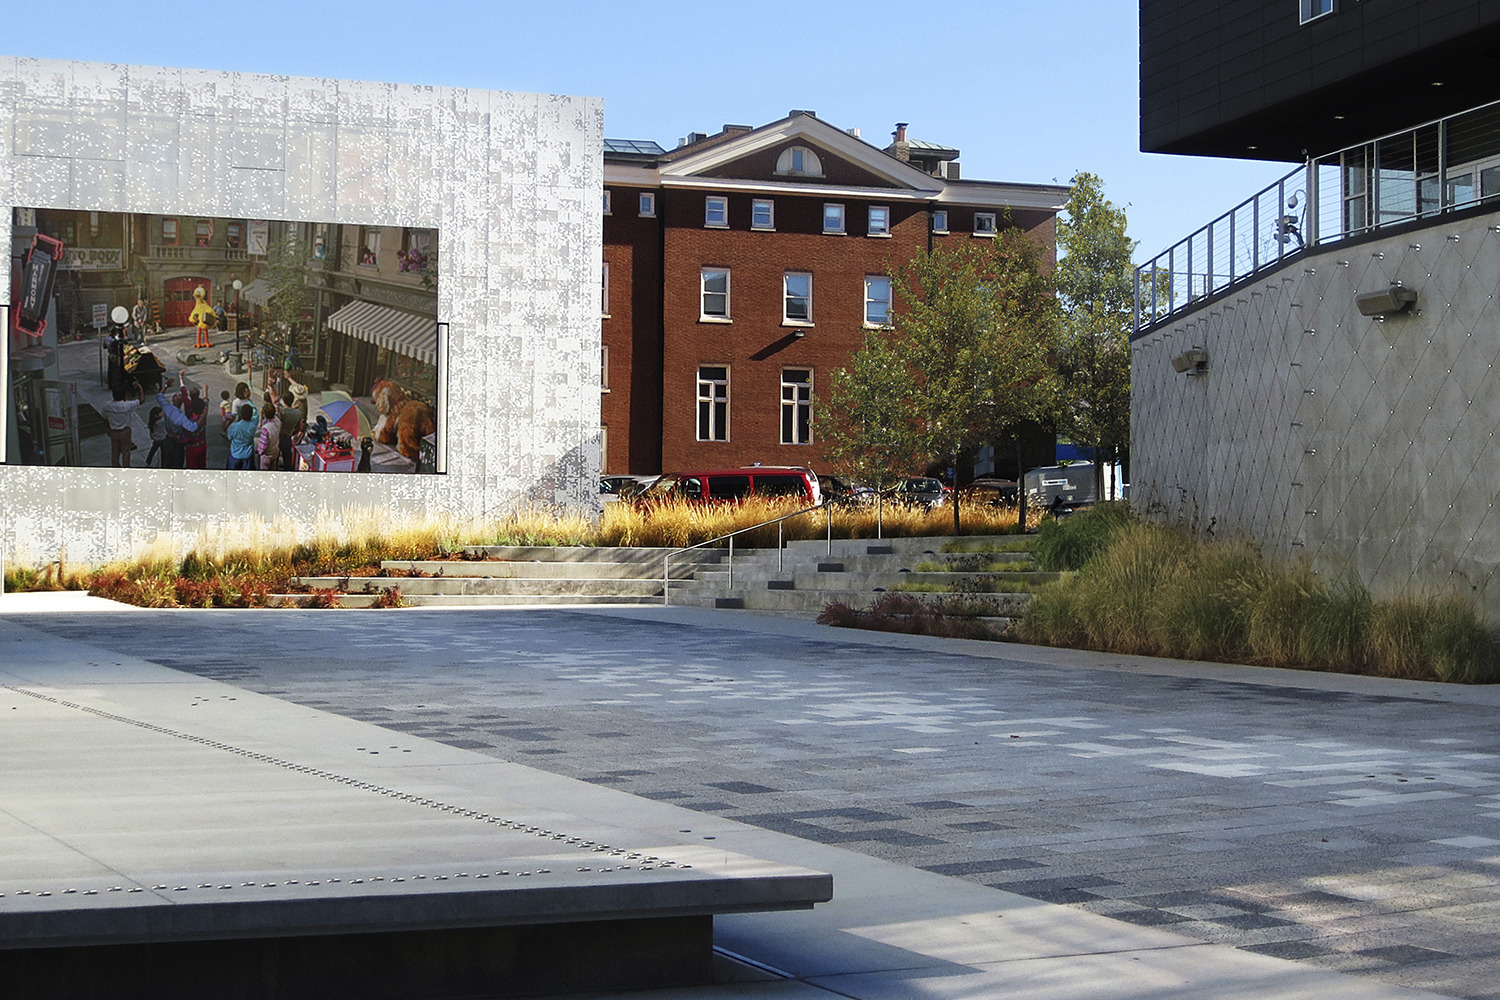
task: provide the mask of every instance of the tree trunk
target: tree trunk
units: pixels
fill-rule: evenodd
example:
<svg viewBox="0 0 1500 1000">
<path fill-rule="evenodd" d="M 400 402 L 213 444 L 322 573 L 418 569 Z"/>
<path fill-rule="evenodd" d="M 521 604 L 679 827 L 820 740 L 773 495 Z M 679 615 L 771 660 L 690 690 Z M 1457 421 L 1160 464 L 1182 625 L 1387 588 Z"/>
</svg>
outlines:
<svg viewBox="0 0 1500 1000">
<path fill-rule="evenodd" d="M 1018 434 L 1015 440 L 1015 447 L 1017 478 L 1018 528 L 1021 533 L 1026 532 L 1027 498 L 1025 487 L 1021 440 Z"/>
<path fill-rule="evenodd" d="M 958 476 L 959 460 L 959 454 L 954 454 L 953 459 L 953 489 L 952 494 L 953 516 L 953 528 L 955 537 L 961 533 L 959 502 Z"/>
</svg>

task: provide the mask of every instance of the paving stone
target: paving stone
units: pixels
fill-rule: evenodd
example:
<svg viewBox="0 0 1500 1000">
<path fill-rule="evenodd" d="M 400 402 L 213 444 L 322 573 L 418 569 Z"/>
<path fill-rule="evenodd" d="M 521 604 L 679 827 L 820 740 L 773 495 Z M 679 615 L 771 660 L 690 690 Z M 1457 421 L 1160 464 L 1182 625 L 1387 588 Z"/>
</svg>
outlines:
<svg viewBox="0 0 1500 1000">
<path fill-rule="evenodd" d="M 832 630 L 785 635 L 741 616 L 690 628 L 642 612 L 488 611 L 345 614 L 334 631 L 318 613 L 148 612 L 27 618 L 26 624 L 328 711 L 374 722 L 396 734 L 439 734 L 447 742 L 824 843 L 1083 908 L 1122 906 L 1112 917 L 1271 955 L 1421 986 L 1460 985 L 1459 995 L 1499 997 L 1493 952 L 1480 943 L 1500 922 L 1495 814 L 1500 812 L 1500 712 L 1482 699 L 1461 699 L 1412 683 L 1266 673 L 1264 682 L 1211 665 L 1171 664 L 1155 672 L 1048 665 L 1036 653 L 851 635 Z M 254 659 L 188 654 L 208 632 L 222 649 L 255 650 Z M 1212 905 L 1242 911 L 1199 920 L 1171 910 Z M 1015 869 L 973 868 L 1001 859 Z"/>
</svg>

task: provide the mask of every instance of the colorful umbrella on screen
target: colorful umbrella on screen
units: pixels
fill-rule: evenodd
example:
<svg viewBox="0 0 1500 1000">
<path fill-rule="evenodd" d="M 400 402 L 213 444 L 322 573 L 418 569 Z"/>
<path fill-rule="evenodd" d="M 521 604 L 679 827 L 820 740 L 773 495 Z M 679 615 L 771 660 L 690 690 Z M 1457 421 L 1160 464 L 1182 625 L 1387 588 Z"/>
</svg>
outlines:
<svg viewBox="0 0 1500 1000">
<path fill-rule="evenodd" d="M 371 427 L 368 419 L 348 394 L 334 389 L 322 392 L 322 404 L 311 419 L 315 422 L 317 413 L 324 414 L 330 426 L 341 427 L 352 437 L 357 439 L 370 436 Z"/>
</svg>

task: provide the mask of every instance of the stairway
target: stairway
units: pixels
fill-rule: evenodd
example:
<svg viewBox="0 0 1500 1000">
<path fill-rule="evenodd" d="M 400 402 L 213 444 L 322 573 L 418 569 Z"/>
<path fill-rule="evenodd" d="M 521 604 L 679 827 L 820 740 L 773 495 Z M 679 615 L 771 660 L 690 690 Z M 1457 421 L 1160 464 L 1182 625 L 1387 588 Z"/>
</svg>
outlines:
<svg viewBox="0 0 1500 1000">
<path fill-rule="evenodd" d="M 689 581 L 672 580 L 670 604 L 742 609 L 808 617 L 816 616 L 828 603 L 841 602 L 860 610 L 888 592 L 909 592 L 928 599 L 979 598 L 994 601 L 996 618 L 1014 618 L 1030 600 L 1030 589 L 1059 578 L 1060 574 L 1036 571 L 1033 564 L 1034 536 L 959 537 L 835 540 L 809 541 L 791 541 L 779 561 L 776 550 L 736 550 L 732 568 L 724 561 L 700 568 Z M 981 572 L 972 567 L 977 563 L 993 563 Z M 1017 551 L 995 551 L 1003 546 Z"/>
<path fill-rule="evenodd" d="M 451 606 L 662 604 L 664 554 L 672 551 L 673 588 L 706 566 L 715 565 L 724 554 L 718 550 L 695 550 L 686 554 L 660 548 L 614 547 L 483 546 L 466 549 L 459 558 L 417 561 L 384 560 L 380 567 L 388 576 L 358 577 L 297 577 L 293 583 L 316 590 L 333 591 L 338 607 L 374 607 L 386 591 L 398 589 L 404 606 Z M 296 593 L 273 596 L 287 606 L 304 605 L 312 594 Z"/>
</svg>

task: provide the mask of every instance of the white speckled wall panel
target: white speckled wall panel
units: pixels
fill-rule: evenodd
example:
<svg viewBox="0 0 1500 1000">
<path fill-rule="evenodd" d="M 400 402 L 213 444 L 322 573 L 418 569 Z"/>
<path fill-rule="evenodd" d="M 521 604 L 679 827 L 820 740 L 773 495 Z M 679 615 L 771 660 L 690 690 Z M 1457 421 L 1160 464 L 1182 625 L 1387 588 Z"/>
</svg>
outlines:
<svg viewBox="0 0 1500 1000">
<path fill-rule="evenodd" d="M 602 256 L 602 103 L 595 99 L 396 84 L 0 57 L 0 238 L 9 247 L 12 207 L 42 207 L 429 227 L 439 230 L 439 318 L 449 325 L 446 413 L 448 473 L 435 476 L 232 473 L 217 470 L 77 469 L 0 466 L 0 502 L 8 552 L 54 555 L 65 544 L 70 559 L 91 563 L 125 554 L 165 531 L 181 535 L 241 513 L 286 519 L 310 531 L 320 515 L 351 507 L 493 516 L 531 505 L 597 511 L 599 324 L 595 299 Z"/>
<path fill-rule="evenodd" d="M 1160 519 L 1225 536 L 1248 536 L 1279 556 L 1304 556 L 1326 577 L 1351 572 L 1379 594 L 1460 592 L 1475 595 L 1492 618 L 1500 619 L 1500 515 L 1500 439 L 1500 214 L 1443 220 L 1418 231 L 1317 252 L 1149 334 L 1133 346 L 1132 476 L 1134 505 Z M 1419 292 L 1416 310 L 1380 321 L 1359 314 L 1354 297 L 1395 283 Z M 1175 374 L 1169 359 L 1193 345 L 1210 355 L 1210 372 L 1196 377 Z"/>
</svg>

